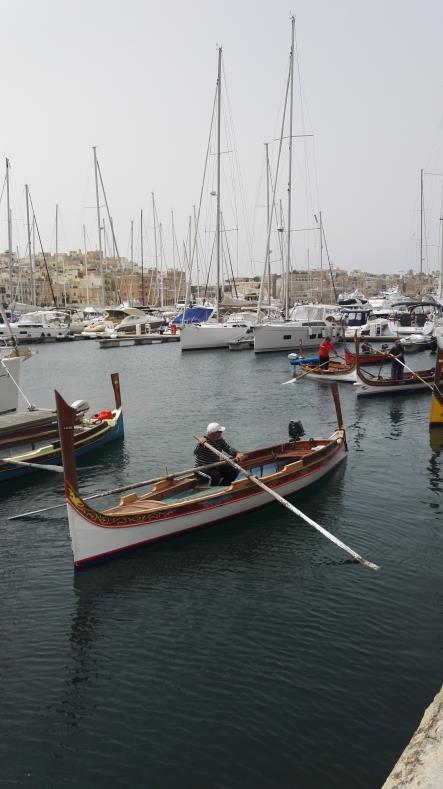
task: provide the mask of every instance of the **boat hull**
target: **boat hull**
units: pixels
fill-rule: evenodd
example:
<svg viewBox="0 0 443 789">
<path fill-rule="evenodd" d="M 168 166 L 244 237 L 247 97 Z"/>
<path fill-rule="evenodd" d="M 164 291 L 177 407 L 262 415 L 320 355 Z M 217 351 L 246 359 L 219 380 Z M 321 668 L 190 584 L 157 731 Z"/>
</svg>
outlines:
<svg viewBox="0 0 443 789">
<path fill-rule="evenodd" d="M 311 325 L 311 326 L 288 322 L 279 324 L 260 324 L 254 327 L 254 352 L 258 353 L 273 352 L 285 350 L 295 350 L 303 352 L 307 348 L 318 348 L 319 344 L 326 336 L 330 336 L 337 341 L 335 328 L 325 322 L 318 322 L 318 325 Z"/>
<path fill-rule="evenodd" d="M 396 381 L 386 378 L 377 378 L 371 379 L 357 367 L 357 383 L 355 383 L 356 391 L 357 396 L 366 396 L 386 394 L 400 394 L 405 392 L 429 390 L 432 385 L 434 377 L 434 370 L 416 371 L 420 378 L 414 376 L 410 373 L 406 373 L 404 377 L 401 381 Z"/>
<path fill-rule="evenodd" d="M 74 439 L 75 457 L 79 458 L 91 451 L 101 448 L 107 444 L 123 437 L 124 433 L 124 426 L 122 409 L 113 412 L 113 419 L 103 420 L 103 426 L 101 430 L 97 430 L 92 436 L 88 436 L 88 430 Z M 56 441 L 55 444 L 49 444 L 31 452 L 14 455 L 11 459 L 31 463 L 49 465 L 62 465 L 62 455 L 60 447 Z M 7 465 L 7 457 L 5 464 L 0 464 L 0 483 L 32 474 L 40 471 L 37 464 L 35 468 Z"/>
<path fill-rule="evenodd" d="M 188 503 L 186 512 L 179 512 L 173 507 L 157 510 L 151 514 L 147 513 L 132 516 L 132 523 L 128 525 L 128 517 L 121 519 L 97 512 L 89 507 L 69 484 L 65 482 L 69 525 L 75 567 L 78 567 L 110 557 L 115 554 L 149 543 L 167 539 L 226 520 L 239 516 L 273 502 L 272 496 L 243 479 L 218 493 L 206 498 L 204 509 L 198 501 Z M 347 458 L 343 431 L 337 431 L 339 436 L 332 451 L 317 463 L 314 468 L 300 466 L 300 462 L 292 463 L 277 474 L 261 478 L 282 496 L 292 495 L 318 481 Z M 281 481 L 271 478 L 279 477 L 281 472 Z"/>
<path fill-rule="evenodd" d="M 333 381 L 347 383 L 355 383 L 357 379 L 355 367 L 352 369 L 345 369 L 347 370 L 337 369 L 324 370 L 318 369 L 316 370 L 315 366 L 307 365 L 300 365 L 299 369 L 301 374 L 308 379 L 327 384 Z"/>
<path fill-rule="evenodd" d="M 186 324 L 181 328 L 180 337 L 180 345 L 182 351 L 228 348 L 230 344 L 253 337 L 249 332 L 249 327 L 245 325 L 209 324 Z"/>
</svg>

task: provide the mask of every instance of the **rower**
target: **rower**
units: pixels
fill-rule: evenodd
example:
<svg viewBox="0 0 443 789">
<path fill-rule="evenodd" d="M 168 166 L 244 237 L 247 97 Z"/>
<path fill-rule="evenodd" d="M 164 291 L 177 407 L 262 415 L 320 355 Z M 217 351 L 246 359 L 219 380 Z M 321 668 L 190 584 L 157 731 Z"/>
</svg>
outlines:
<svg viewBox="0 0 443 789">
<path fill-rule="evenodd" d="M 217 457 L 205 443 L 207 441 L 218 450 L 230 456 L 237 462 L 242 461 L 243 455 L 239 453 L 224 440 L 223 433 L 226 428 L 217 422 L 210 422 L 207 427 L 205 436 L 199 439 L 194 451 L 196 467 L 210 464 L 216 461 Z M 209 473 L 195 472 L 199 484 L 205 487 L 214 486 L 229 486 L 236 478 L 239 472 L 227 463 L 215 468 L 207 471 Z"/>
</svg>

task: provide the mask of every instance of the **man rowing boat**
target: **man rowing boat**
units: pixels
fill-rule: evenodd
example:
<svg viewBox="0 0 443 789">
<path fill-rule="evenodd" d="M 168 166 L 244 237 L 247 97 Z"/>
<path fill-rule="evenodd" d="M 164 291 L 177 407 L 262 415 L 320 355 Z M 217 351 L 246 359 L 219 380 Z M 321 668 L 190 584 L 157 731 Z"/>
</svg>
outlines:
<svg viewBox="0 0 443 789">
<path fill-rule="evenodd" d="M 217 449 L 233 458 L 238 462 L 242 460 L 242 454 L 228 444 L 223 437 L 223 433 L 226 428 L 215 421 L 208 424 L 205 436 L 199 439 L 194 451 L 196 459 L 195 464 L 196 467 L 207 465 L 217 461 L 217 457 L 205 443 L 207 441 Z M 200 483 L 205 486 L 209 486 L 230 485 L 236 478 L 239 472 L 227 463 L 205 473 L 201 472 L 195 472 Z"/>
</svg>

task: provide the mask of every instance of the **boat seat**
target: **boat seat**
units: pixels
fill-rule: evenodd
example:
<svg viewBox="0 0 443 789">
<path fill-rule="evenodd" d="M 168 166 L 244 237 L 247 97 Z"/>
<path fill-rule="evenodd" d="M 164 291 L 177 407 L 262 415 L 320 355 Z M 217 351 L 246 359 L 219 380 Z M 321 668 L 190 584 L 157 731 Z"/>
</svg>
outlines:
<svg viewBox="0 0 443 789">
<path fill-rule="evenodd" d="M 136 494 L 132 494 L 137 499 L 126 502 L 123 500 L 132 497 L 123 497 L 122 501 L 117 505 L 104 511 L 104 514 L 119 515 L 139 514 L 154 509 L 163 509 L 166 505 L 159 501 L 148 501 L 140 499 Z"/>
</svg>

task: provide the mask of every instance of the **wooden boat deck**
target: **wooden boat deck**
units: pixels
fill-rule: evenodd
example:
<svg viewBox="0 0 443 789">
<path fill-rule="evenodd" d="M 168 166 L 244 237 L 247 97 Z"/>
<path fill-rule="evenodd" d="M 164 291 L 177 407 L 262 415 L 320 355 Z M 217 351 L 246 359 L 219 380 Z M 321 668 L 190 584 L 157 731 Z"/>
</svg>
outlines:
<svg viewBox="0 0 443 789">
<path fill-rule="evenodd" d="M 23 430 L 30 428 L 35 429 L 40 427 L 45 428 L 52 425 L 57 426 L 57 416 L 55 412 L 30 411 L 28 412 L 16 412 L 0 416 L 0 437 Z"/>
</svg>

